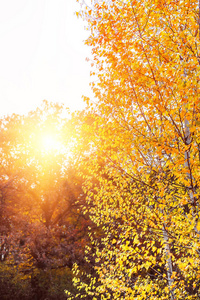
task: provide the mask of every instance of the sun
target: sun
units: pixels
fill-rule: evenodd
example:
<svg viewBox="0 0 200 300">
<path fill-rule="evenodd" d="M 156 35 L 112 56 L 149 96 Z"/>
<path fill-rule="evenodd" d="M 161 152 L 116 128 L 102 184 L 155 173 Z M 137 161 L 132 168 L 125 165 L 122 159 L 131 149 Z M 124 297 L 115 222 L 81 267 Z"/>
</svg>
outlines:
<svg viewBox="0 0 200 300">
<path fill-rule="evenodd" d="M 60 149 L 61 148 L 62 148 L 61 142 L 59 141 L 53 136 L 49 134 L 50 135 L 46 135 L 42 137 L 42 148 L 46 151 L 50 151 L 54 150 L 56 151 Z"/>
<path fill-rule="evenodd" d="M 50 134 L 43 134 L 41 135 L 39 143 L 41 151 L 46 154 L 51 153 L 63 153 L 64 149 L 64 145 L 63 144 L 58 138 L 56 135 L 52 134 L 48 133 Z"/>
</svg>

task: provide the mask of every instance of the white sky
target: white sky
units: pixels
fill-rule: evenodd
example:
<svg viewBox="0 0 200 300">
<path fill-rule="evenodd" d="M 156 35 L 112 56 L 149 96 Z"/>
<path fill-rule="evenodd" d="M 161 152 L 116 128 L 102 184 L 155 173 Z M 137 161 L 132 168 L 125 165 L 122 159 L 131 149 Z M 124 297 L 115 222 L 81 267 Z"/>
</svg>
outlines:
<svg viewBox="0 0 200 300">
<path fill-rule="evenodd" d="M 90 54 L 90 48 L 84 45 L 83 40 L 88 36 L 88 32 L 84 30 L 84 23 L 73 14 L 80 9 L 75 0 L 0 0 L 0 116 L 13 113 L 19 113 L 23 114 L 38 107 L 44 99 L 50 101 L 63 103 L 72 110 L 76 109 L 80 109 L 84 107 L 81 95 L 91 96 L 91 92 L 89 87 L 90 77 L 90 63 L 85 60 Z"/>
</svg>

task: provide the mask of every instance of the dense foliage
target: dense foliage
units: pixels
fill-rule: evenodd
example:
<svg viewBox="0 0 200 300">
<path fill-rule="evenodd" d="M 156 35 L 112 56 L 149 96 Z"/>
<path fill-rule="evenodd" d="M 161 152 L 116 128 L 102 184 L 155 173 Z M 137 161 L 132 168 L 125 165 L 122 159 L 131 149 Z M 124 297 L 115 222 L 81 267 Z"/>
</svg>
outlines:
<svg viewBox="0 0 200 300">
<path fill-rule="evenodd" d="M 90 132 L 93 149 L 89 160 L 82 162 L 83 167 L 95 177 L 96 181 L 91 182 L 90 176 L 86 176 L 85 188 L 88 202 L 93 204 L 90 213 L 92 220 L 103 229 L 105 235 L 100 244 L 94 239 L 93 243 L 96 247 L 96 257 L 95 269 L 99 277 L 97 282 L 92 276 L 89 285 L 77 278 L 77 285 L 86 298 L 90 296 L 96 299 L 199 299 L 200 269 L 200 213 L 199 209 L 200 175 L 200 130 L 200 68 L 199 53 L 200 49 L 199 10 L 197 1 L 189 0 L 143 0 L 127 0 L 105 1 L 92 1 L 87 5 L 85 1 L 81 1 L 83 10 L 79 13 L 88 23 L 88 27 L 91 33 L 86 43 L 91 47 L 93 56 L 92 73 L 96 77 L 92 85 L 97 103 L 87 100 L 89 105 L 88 114 L 92 121 L 85 130 Z M 80 273 L 76 266 L 76 274 Z M 73 296 L 79 299 L 80 295 Z"/>
<path fill-rule="evenodd" d="M 87 214 L 83 213 L 83 206 L 86 206 L 85 195 L 82 188 L 82 179 L 75 170 L 74 163 L 78 164 L 78 160 L 73 157 L 72 148 L 76 146 L 76 140 L 73 136 L 73 127 L 75 129 L 72 119 L 64 107 L 44 102 L 43 106 L 25 116 L 15 115 L 0 119 L 0 137 L 1 141 L 0 154 L 1 165 L 0 174 L 0 285 L 1 299 L 22 299 L 26 300 L 33 299 L 63 299 L 68 298 L 63 291 L 67 288 L 75 293 L 76 289 L 72 286 L 72 267 L 75 262 L 85 269 L 90 270 L 90 266 L 84 261 L 84 248 L 89 242 L 88 227 L 93 228 L 94 226 Z"/>
</svg>

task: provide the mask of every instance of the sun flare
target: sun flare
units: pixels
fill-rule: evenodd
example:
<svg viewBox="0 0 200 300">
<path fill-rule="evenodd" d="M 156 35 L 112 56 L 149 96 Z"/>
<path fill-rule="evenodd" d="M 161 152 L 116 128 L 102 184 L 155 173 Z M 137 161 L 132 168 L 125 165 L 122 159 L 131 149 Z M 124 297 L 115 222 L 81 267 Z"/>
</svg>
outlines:
<svg viewBox="0 0 200 300">
<path fill-rule="evenodd" d="M 47 135 L 43 137 L 42 140 L 42 149 L 43 147 L 45 151 L 58 150 L 60 149 L 62 145 L 60 144 L 62 143 L 57 140 L 56 139 L 56 138 L 50 135 Z"/>
<path fill-rule="evenodd" d="M 64 145 L 63 144 L 57 137 L 52 134 L 45 134 L 41 136 L 39 144 L 40 144 L 40 149 L 41 147 L 42 152 L 46 153 L 55 152 L 62 153 L 64 149 Z"/>
</svg>

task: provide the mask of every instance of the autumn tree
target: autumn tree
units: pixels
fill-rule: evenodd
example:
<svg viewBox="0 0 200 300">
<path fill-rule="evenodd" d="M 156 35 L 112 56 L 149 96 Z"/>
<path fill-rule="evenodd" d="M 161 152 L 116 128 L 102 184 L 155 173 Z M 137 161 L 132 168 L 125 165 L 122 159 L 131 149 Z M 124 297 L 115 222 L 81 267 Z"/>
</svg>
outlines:
<svg viewBox="0 0 200 300">
<path fill-rule="evenodd" d="M 64 106 L 44 101 L 41 107 L 23 116 L 19 115 L 13 115 L 1 119 L 1 129 L 0 136 L 1 140 L 0 155 L 1 166 L 0 174 L 0 286 L 2 299 L 6 299 L 11 297 L 28 299 L 39 298 L 62 299 L 66 297 L 64 291 L 67 282 L 69 289 L 74 290 L 71 281 L 73 276 L 71 271 L 73 263 L 77 263 L 85 268 L 90 268 L 84 259 L 84 247 L 90 242 L 87 234 L 88 228 L 93 226 L 92 222 L 84 212 L 85 196 L 82 187 L 83 180 L 77 172 L 74 165 L 78 166 L 79 162 L 73 150 L 78 143 L 75 133 L 77 129 L 73 123 L 72 117 Z M 20 294 L 16 291 L 20 289 Z"/>
<path fill-rule="evenodd" d="M 200 91 L 199 86 L 200 74 L 199 53 L 200 49 L 199 10 L 197 1 L 181 0 L 170 1 L 165 0 L 151 1 L 128 0 L 106 1 L 91 1 L 89 5 L 82 1 L 82 11 L 78 14 L 84 16 L 91 34 L 85 43 L 91 47 L 93 58 L 92 64 L 95 80 L 91 83 L 95 98 L 95 103 L 87 99 L 89 107 L 88 113 L 93 121 L 85 130 L 89 132 L 96 152 L 83 166 L 98 180 L 98 184 L 91 183 L 90 176 L 86 177 L 85 189 L 88 194 L 88 199 L 96 207 L 90 210 L 91 218 L 104 229 L 105 236 L 102 240 L 101 247 L 96 243 L 96 260 L 95 269 L 100 277 L 98 282 L 92 279 L 90 284 L 77 283 L 79 287 L 86 291 L 86 297 L 109 299 L 199 299 L 200 295 L 199 287 L 200 273 L 199 269 L 200 257 L 199 185 L 200 181 L 199 167 L 200 163 L 200 139 L 199 130 L 200 118 L 199 99 Z M 99 165 L 99 156 L 104 163 Z"/>
</svg>

